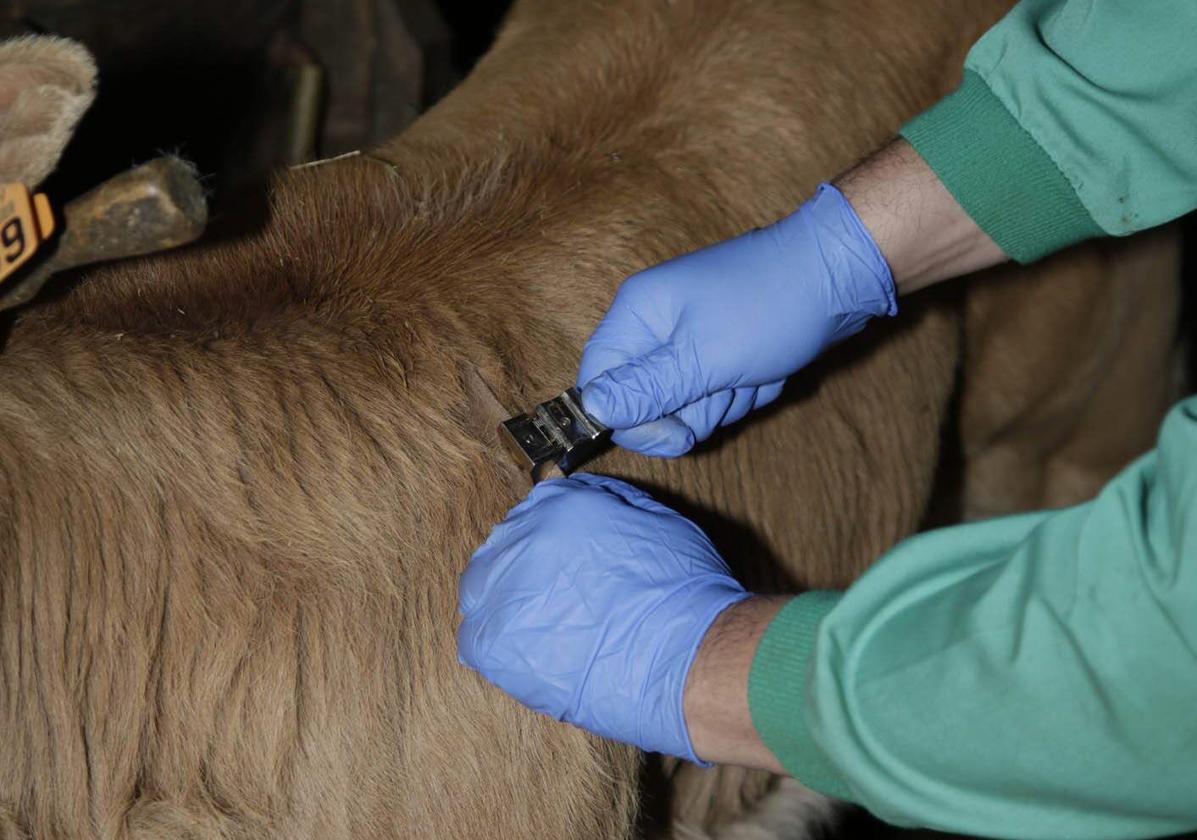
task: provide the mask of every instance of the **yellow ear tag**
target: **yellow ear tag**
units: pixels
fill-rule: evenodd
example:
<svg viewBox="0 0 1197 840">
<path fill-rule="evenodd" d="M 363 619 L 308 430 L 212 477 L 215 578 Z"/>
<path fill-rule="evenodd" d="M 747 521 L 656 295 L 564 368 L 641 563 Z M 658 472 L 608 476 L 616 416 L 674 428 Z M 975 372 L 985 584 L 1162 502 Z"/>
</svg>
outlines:
<svg viewBox="0 0 1197 840">
<path fill-rule="evenodd" d="M 48 200 L 44 194 L 31 195 L 24 185 L 18 183 L 0 184 L 0 283 L 5 280 L 27 262 L 54 231 L 54 219 Z"/>
</svg>

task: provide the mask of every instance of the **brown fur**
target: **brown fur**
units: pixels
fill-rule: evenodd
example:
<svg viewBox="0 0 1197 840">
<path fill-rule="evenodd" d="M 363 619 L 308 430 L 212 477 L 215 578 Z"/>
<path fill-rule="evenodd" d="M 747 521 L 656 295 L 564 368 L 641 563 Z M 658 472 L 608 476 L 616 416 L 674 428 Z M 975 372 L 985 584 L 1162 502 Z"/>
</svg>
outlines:
<svg viewBox="0 0 1197 840">
<path fill-rule="evenodd" d="M 382 152 L 396 167 L 352 159 L 290 174 L 275 185 L 267 228 L 249 239 L 96 272 L 64 299 L 29 312 L 15 325 L 0 361 L 0 618 L 0 837 L 284 837 L 625 838 L 637 810 L 636 754 L 527 712 L 455 663 L 456 580 L 472 549 L 513 501 L 497 452 L 472 435 L 459 366 L 474 365 L 508 406 L 526 406 L 572 382 L 580 347 L 622 277 L 640 267 L 778 216 L 950 87 L 968 43 L 1008 5 L 1000 0 L 643 3 L 530 0 L 518 5 L 496 46 L 468 82 Z M 967 335 L 953 303 L 927 295 L 796 378 L 785 401 L 692 457 L 665 463 L 614 453 L 597 468 L 636 480 L 699 518 L 751 584 L 762 587 L 843 586 L 923 518 L 935 479 L 939 445 Z M 722 821 L 737 806 L 703 800 L 681 816 L 695 826 Z M 1044 281 L 1025 290 L 1024 299 L 1050 301 L 1058 294 Z M 1067 303 L 1057 326 L 1089 315 L 1085 303 Z M 1098 331 L 1093 340 L 1125 341 L 1124 323 Z M 1153 423 L 1159 412 L 1145 400 L 1129 405 Z M 744 779 L 728 770 L 734 796 Z M 1112 278 L 1105 296 L 1126 293 Z"/>
<path fill-rule="evenodd" d="M 1115 471 L 1141 453 L 1155 434 L 1161 412 L 1182 393 L 1181 354 L 1177 352 L 1179 240 L 1174 229 L 1164 229 L 1121 242 L 1107 241 L 1062 254 L 1027 272 L 1007 267 L 991 273 L 989 280 L 969 291 L 966 313 L 965 375 L 959 418 L 965 466 L 962 477 L 965 515 L 971 518 L 1042 507 L 1064 506 L 1091 497 Z"/>
</svg>

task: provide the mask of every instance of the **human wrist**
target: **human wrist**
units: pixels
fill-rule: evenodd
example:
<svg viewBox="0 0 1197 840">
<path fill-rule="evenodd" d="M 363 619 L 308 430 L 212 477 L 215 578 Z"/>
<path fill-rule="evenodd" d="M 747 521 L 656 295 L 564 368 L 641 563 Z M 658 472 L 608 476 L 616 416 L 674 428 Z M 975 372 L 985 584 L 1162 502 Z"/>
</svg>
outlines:
<svg viewBox="0 0 1197 840">
<path fill-rule="evenodd" d="M 760 739 L 754 727 L 748 705 L 748 678 L 756 648 L 768 625 L 789 599 L 776 596 L 754 596 L 730 605 L 716 617 L 703 637 L 686 678 L 683 699 L 684 719 L 695 754 L 705 761 L 784 772 L 777 760 Z"/>
<path fill-rule="evenodd" d="M 853 207 L 888 263 L 899 295 L 905 294 L 952 277 L 963 275 L 1005 261 L 1007 256 L 964 210 L 918 153 L 905 140 L 897 139 L 837 179 L 835 183 Z"/>
<path fill-rule="evenodd" d="M 655 641 L 656 651 L 650 660 L 665 665 L 644 676 L 645 690 L 640 693 L 641 698 L 638 731 L 645 734 L 635 739 L 635 743 L 645 750 L 675 756 L 703 765 L 712 762 L 696 751 L 685 717 L 685 687 L 710 629 L 730 610 L 752 596 L 729 577 L 693 581 L 691 592 L 677 591 L 670 598 L 675 609 L 659 610 L 668 617 L 646 616 L 642 623 L 643 635 Z"/>
</svg>

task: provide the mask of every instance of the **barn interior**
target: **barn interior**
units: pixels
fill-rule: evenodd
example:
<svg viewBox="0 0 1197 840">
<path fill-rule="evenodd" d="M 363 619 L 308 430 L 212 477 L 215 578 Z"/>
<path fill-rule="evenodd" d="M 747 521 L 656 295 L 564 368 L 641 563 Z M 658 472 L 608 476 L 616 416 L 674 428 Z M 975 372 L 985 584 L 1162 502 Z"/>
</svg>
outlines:
<svg viewBox="0 0 1197 840">
<path fill-rule="evenodd" d="M 63 154 L 58 167 L 41 187 L 56 208 L 135 165 L 166 155 L 179 156 L 193 165 L 207 201 L 208 219 L 200 243 L 245 236 L 262 224 L 268 180 L 276 171 L 367 149 L 401 132 L 464 78 L 495 37 L 509 3 L 504 0 L 119 0 L 0 0 L 0 39 L 30 34 L 58 34 L 81 42 L 93 53 L 99 70 L 98 95 Z M 1197 320 L 1197 230 L 1192 217 L 1184 222 L 1183 309 L 1190 379 L 1197 371 L 1197 345 L 1191 340 Z M 837 838 L 949 837 L 953 835 L 895 829 L 856 809 L 827 836 Z M 648 837 L 664 829 L 668 793 L 650 772 L 645 778 L 643 829 Z M 40 294 L 49 299 L 69 293 L 74 275 L 68 269 L 55 277 Z M 952 481 L 950 464 L 942 481 Z"/>
</svg>

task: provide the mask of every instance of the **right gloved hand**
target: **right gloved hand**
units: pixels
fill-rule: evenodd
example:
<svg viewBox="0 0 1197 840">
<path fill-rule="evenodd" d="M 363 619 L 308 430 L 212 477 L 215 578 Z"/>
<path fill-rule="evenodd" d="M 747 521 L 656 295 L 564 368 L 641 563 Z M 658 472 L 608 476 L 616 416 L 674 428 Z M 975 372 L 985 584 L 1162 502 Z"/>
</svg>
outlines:
<svg viewBox="0 0 1197 840">
<path fill-rule="evenodd" d="M 785 378 L 803 367 L 829 344 L 858 332 L 871 317 L 896 314 L 894 283 L 885 258 L 847 200 L 836 188 L 826 183 L 794 213 L 769 226 L 674 259 L 625 279 L 608 311 L 585 346 L 578 377 L 586 411 L 614 430 L 615 443 L 649 455 L 678 456 L 715 431 L 778 397 Z"/>
</svg>

